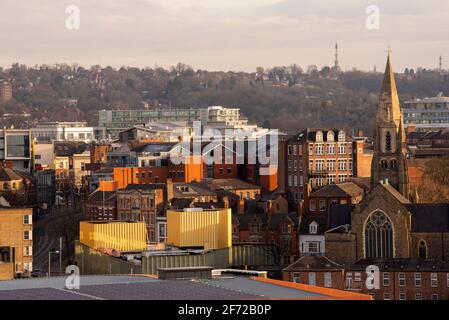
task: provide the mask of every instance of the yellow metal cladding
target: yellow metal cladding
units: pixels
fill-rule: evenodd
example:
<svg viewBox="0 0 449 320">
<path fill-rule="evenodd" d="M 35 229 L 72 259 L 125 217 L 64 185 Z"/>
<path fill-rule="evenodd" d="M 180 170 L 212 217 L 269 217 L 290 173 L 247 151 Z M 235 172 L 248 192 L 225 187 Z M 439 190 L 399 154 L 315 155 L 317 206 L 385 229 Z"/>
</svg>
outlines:
<svg viewBox="0 0 449 320">
<path fill-rule="evenodd" d="M 169 210 L 167 213 L 167 227 L 168 243 L 181 247 L 203 247 L 206 249 L 218 249 L 232 247 L 232 220 L 231 209 L 220 209 L 218 210 L 192 211 L 177 211 Z"/>
<path fill-rule="evenodd" d="M 146 249 L 146 227 L 144 222 L 80 222 L 80 242 L 92 248 L 97 250 L 101 248 L 106 249 L 115 249 L 123 252 L 132 251 L 140 251 Z"/>
</svg>

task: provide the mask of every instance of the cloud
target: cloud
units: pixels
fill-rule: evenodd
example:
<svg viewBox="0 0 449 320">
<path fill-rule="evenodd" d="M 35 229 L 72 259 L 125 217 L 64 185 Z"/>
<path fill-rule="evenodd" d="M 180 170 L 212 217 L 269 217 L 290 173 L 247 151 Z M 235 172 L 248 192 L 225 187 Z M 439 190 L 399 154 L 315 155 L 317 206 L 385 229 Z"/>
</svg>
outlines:
<svg viewBox="0 0 449 320">
<path fill-rule="evenodd" d="M 156 63 L 167 66 L 183 61 L 199 68 L 230 70 L 254 70 L 257 65 L 268 66 L 297 63 L 305 67 L 310 64 L 328 65 L 333 63 L 333 45 L 338 40 L 341 48 L 341 63 L 344 68 L 357 67 L 367 69 L 384 63 L 385 48 L 392 45 L 398 67 L 423 65 L 427 67 L 435 65 L 439 54 L 449 54 L 448 34 L 449 2 L 438 0 L 371 0 L 208 0 L 57 0 L 16 0 L 3 3 L 0 15 L 0 30 L 15 30 L 1 33 L 0 65 L 9 65 L 16 61 L 32 65 L 36 63 L 75 62 L 88 66 L 94 64 L 119 66 L 123 65 L 152 66 Z M 81 11 L 81 30 L 71 32 L 65 28 L 65 7 L 70 4 L 78 5 Z M 371 32 L 365 28 L 365 7 L 370 4 L 378 5 L 381 11 L 381 30 Z"/>
</svg>

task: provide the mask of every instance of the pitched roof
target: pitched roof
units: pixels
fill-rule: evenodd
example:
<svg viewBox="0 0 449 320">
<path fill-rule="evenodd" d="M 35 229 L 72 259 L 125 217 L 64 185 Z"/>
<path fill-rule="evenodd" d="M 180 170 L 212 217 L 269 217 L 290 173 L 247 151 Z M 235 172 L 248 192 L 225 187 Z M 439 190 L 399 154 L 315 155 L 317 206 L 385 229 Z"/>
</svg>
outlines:
<svg viewBox="0 0 449 320">
<path fill-rule="evenodd" d="M 410 200 L 409 200 L 406 198 L 397 190 L 392 186 L 389 184 L 385 184 L 378 184 L 384 188 L 392 195 L 402 204 L 411 204 Z"/>
<path fill-rule="evenodd" d="M 17 173 L 13 170 L 9 168 L 0 168 L 0 181 L 11 181 L 22 180 L 23 178 L 22 176 Z"/>
<path fill-rule="evenodd" d="M 243 214 L 233 214 L 233 219 L 237 220 L 239 225 L 239 228 L 243 229 L 247 229 L 249 225 L 249 224 L 253 219 L 257 218 L 261 221 L 263 226 L 266 226 L 267 220 L 267 218 L 265 214 L 259 213 L 245 213 Z"/>
<path fill-rule="evenodd" d="M 95 191 L 89 195 L 88 199 L 90 202 L 94 202 L 103 201 L 103 196 L 105 200 L 106 201 L 115 201 L 116 196 L 116 192 L 114 191 L 101 191 L 97 190 Z"/>
<path fill-rule="evenodd" d="M 347 270 L 361 271 L 365 271 L 367 266 L 371 265 L 375 265 L 379 267 L 380 271 L 445 271 L 449 271 L 449 263 L 441 260 L 427 259 L 399 259 L 377 260 L 362 259 L 347 267 Z"/>
<path fill-rule="evenodd" d="M 159 189 L 165 190 L 166 186 L 165 184 L 161 183 L 153 183 L 149 184 L 129 184 L 125 189 L 126 191 L 133 190 L 142 190 L 147 191 Z"/>
<path fill-rule="evenodd" d="M 292 264 L 282 270 L 291 272 L 308 270 L 319 271 L 337 271 L 342 270 L 343 267 L 324 256 L 303 256 Z"/>
<path fill-rule="evenodd" d="M 350 133 L 344 128 L 307 128 L 290 139 L 289 138 L 289 142 L 294 142 L 296 141 L 301 143 L 312 142 L 316 142 L 316 136 L 318 131 L 321 131 L 323 134 L 323 142 L 327 142 L 328 134 L 329 132 L 333 133 L 333 137 L 334 137 L 333 141 L 338 142 L 338 133 L 341 131 L 345 132 L 345 141 L 348 142 L 354 141 L 354 139 Z"/>
<path fill-rule="evenodd" d="M 207 182 L 212 188 L 216 190 L 221 189 L 225 190 L 246 189 L 260 189 L 260 186 L 254 185 L 245 181 L 238 179 L 209 179 Z"/>
<path fill-rule="evenodd" d="M 328 226 L 328 217 L 323 215 L 324 216 L 317 216 L 303 215 L 300 219 L 300 228 L 301 234 L 309 234 L 309 226 L 314 220 L 318 225 L 317 235 L 318 234 L 322 234 L 327 230 Z"/>
<path fill-rule="evenodd" d="M 343 182 L 345 183 L 327 185 L 312 193 L 310 197 L 354 197 L 363 196 L 364 190 L 354 182 Z"/>
<path fill-rule="evenodd" d="M 90 146 L 83 142 L 65 141 L 56 141 L 58 142 L 54 142 L 54 150 L 55 156 L 71 156 L 75 154 L 79 154 L 83 152 Z"/>
<path fill-rule="evenodd" d="M 268 221 L 268 228 L 272 230 L 278 229 L 280 224 L 284 221 L 285 218 L 288 218 L 294 223 L 295 227 L 298 223 L 298 218 L 297 213 L 276 213 L 278 214 L 273 214 L 269 220 Z"/>
<path fill-rule="evenodd" d="M 174 197 L 183 198 L 187 197 L 204 196 L 215 196 L 216 194 L 215 192 L 211 190 L 207 184 L 200 182 L 192 181 L 194 182 L 186 183 L 173 183 L 173 193 Z M 182 192 L 180 189 L 183 188 L 187 188 L 187 192 Z"/>
</svg>

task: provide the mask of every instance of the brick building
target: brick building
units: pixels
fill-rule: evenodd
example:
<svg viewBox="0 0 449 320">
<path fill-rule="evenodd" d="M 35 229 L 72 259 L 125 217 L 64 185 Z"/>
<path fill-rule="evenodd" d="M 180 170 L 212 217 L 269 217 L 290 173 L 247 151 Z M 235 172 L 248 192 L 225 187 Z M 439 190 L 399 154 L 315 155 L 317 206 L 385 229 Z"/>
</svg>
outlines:
<svg viewBox="0 0 449 320">
<path fill-rule="evenodd" d="M 327 258 L 344 267 L 346 276 L 345 283 L 346 289 L 358 290 L 372 294 L 377 299 L 448 299 L 448 291 L 449 227 L 449 204 L 415 204 L 410 201 L 410 189 L 406 158 L 406 147 L 401 108 L 399 102 L 393 71 L 389 56 L 376 115 L 372 169 L 371 189 L 358 204 L 335 204 L 330 207 L 327 227 L 324 235 Z M 370 264 L 378 267 L 381 286 L 377 289 L 369 290 L 365 285 L 363 273 Z"/>
<path fill-rule="evenodd" d="M 358 149 L 363 149 L 364 141 L 356 140 L 344 129 L 312 129 L 308 128 L 287 141 L 287 185 L 286 189 L 290 203 L 298 205 L 310 192 L 318 189 L 326 185 L 340 183 L 357 176 L 357 163 Z"/>
<path fill-rule="evenodd" d="M 158 243 L 157 236 L 158 228 L 157 219 L 160 214 L 163 214 L 164 204 L 163 206 L 164 192 L 160 185 L 156 184 L 157 185 L 128 185 L 126 189 L 117 192 L 117 219 L 123 221 L 142 221 L 146 223 L 149 243 Z"/>
<path fill-rule="evenodd" d="M 16 278 L 29 276 L 33 268 L 33 229 L 32 208 L 10 208 L 1 206 L 0 211 L 0 280 L 6 280 Z"/>
</svg>

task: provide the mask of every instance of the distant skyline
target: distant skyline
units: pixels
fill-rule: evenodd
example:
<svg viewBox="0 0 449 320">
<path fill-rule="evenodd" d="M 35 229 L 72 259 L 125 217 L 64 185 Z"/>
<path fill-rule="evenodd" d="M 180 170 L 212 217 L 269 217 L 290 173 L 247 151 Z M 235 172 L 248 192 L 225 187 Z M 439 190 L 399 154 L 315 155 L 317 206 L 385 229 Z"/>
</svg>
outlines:
<svg viewBox="0 0 449 320">
<path fill-rule="evenodd" d="M 378 71 L 383 72 L 388 45 L 392 50 L 392 62 L 396 72 L 401 72 L 406 68 L 438 68 L 439 56 L 443 55 L 443 68 L 449 69 L 449 1 L 431 0 L 247 0 L 43 0 L 36 1 L 22 0 L 10 1 L 0 0 L 0 66 L 7 68 L 16 62 L 33 66 L 37 64 L 76 63 L 85 67 L 98 64 L 102 66 L 168 67 L 179 62 L 187 63 L 196 69 L 255 72 L 257 66 L 268 67 L 297 64 L 306 70 L 308 65 L 329 66 L 334 65 L 334 46 L 337 41 L 339 45 L 339 62 L 343 70 L 359 69 L 369 71 L 376 65 Z M 77 5 L 80 10 L 80 30 L 68 30 L 65 26 L 66 15 L 65 10 L 68 5 Z M 377 5 L 380 10 L 380 30 L 368 30 L 364 24 L 368 15 L 365 11 L 368 5 Z"/>
</svg>

